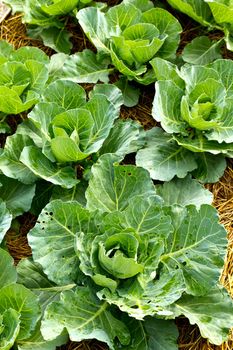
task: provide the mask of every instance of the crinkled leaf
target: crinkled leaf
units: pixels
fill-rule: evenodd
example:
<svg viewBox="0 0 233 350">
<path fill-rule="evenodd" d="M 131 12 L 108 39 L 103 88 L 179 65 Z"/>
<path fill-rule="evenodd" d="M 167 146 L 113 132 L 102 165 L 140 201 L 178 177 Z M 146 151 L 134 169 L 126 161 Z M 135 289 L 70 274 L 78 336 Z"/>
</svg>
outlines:
<svg viewBox="0 0 233 350">
<path fill-rule="evenodd" d="M 87 207 L 89 210 L 93 210 L 97 209 L 106 212 L 117 210 L 121 211 L 127 207 L 130 199 L 138 194 L 150 192 L 154 190 L 153 185 L 149 177 L 148 172 L 143 169 L 128 165 L 124 166 L 118 166 L 118 162 L 121 160 L 120 156 L 107 154 L 102 156 L 101 156 L 96 164 L 92 166 L 92 174 L 86 194 L 87 202 Z"/>
<path fill-rule="evenodd" d="M 218 221 L 218 214 L 215 208 L 205 204 L 203 204 L 198 211 L 195 207 L 191 205 L 185 208 L 175 207 L 168 209 L 172 218 L 172 223 L 174 227 L 174 231 L 169 237 L 166 246 L 165 254 L 161 256 L 161 262 L 164 263 L 164 269 L 170 271 L 176 269 L 183 272 L 187 293 L 193 295 L 205 295 L 218 281 L 223 265 L 227 242 L 225 229 Z M 206 253 L 208 248 L 208 256 Z"/>
<path fill-rule="evenodd" d="M 165 133 L 159 128 L 154 128 L 146 132 L 146 144 L 143 149 L 140 149 L 137 153 L 136 160 L 136 164 L 148 170 L 152 178 L 163 181 L 169 181 L 175 176 L 181 178 L 185 177 L 187 173 L 197 168 L 197 164 L 194 157 L 192 153 L 180 146 L 174 141 L 172 137 Z"/>
<path fill-rule="evenodd" d="M 101 302 L 88 287 L 78 287 L 75 292 L 69 291 L 62 293 L 61 300 L 58 302 L 51 303 L 46 310 L 41 330 L 45 339 L 49 340 L 53 339 L 61 333 L 64 328 L 66 328 L 72 341 L 81 341 L 85 339 L 90 339 L 94 338 L 100 341 L 107 343 L 111 350 L 115 349 L 114 342 L 115 338 L 118 338 L 121 344 L 126 345 L 130 342 L 130 335 L 128 330 L 124 323 L 115 318 L 110 312 L 108 304 L 105 302 Z"/>
</svg>

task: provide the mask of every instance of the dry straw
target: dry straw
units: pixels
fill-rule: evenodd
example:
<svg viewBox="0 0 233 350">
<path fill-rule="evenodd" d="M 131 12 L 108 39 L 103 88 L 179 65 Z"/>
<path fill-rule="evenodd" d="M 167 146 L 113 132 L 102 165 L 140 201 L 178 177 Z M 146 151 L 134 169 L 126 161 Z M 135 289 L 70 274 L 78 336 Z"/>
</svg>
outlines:
<svg viewBox="0 0 233 350">
<path fill-rule="evenodd" d="M 218 183 L 206 186 L 214 193 L 214 206 L 218 209 L 221 220 L 228 232 L 229 246 L 221 281 L 229 291 L 233 298 L 233 221 L 232 217 L 233 205 L 233 162 L 230 161 L 224 175 Z M 233 350 L 233 336 L 229 336 L 229 341 L 221 346 L 213 346 L 200 336 L 197 327 L 191 326 L 186 319 L 180 317 L 177 322 L 180 334 L 179 339 L 179 349 L 186 350 Z M 28 37 L 26 33 L 25 26 L 22 24 L 20 15 L 9 17 L 2 22 L 0 26 L 0 39 L 6 40 L 12 44 L 17 48 L 28 45 L 38 47 L 44 50 L 49 55 L 53 53 L 52 49 L 47 48 L 38 40 L 34 40 Z M 7 241 L 9 249 L 16 263 L 21 259 L 30 255 L 31 252 L 27 242 L 27 232 L 34 226 L 36 218 L 29 214 L 23 215 L 20 219 L 20 228 L 17 230 L 9 230 L 7 237 Z M 153 88 L 148 88 L 144 87 L 138 106 L 131 108 L 123 108 L 121 115 L 122 119 L 130 118 L 139 121 L 148 130 L 156 124 L 151 115 L 151 107 L 153 95 Z M 58 350 L 107 350 L 106 346 L 96 341 L 88 341 L 79 343 L 70 342 Z M 74 27 L 72 23 L 67 25 L 74 35 L 73 42 L 76 50 L 80 51 L 85 48 L 90 46 L 87 42 L 81 30 Z M 182 38 L 181 46 L 190 41 L 196 34 L 199 28 L 193 28 L 190 22 L 186 26 Z M 224 51 L 224 57 L 233 58 L 232 53 Z M 119 2 L 112 0 L 112 4 Z M 222 35 L 217 33 L 211 36 Z"/>
</svg>

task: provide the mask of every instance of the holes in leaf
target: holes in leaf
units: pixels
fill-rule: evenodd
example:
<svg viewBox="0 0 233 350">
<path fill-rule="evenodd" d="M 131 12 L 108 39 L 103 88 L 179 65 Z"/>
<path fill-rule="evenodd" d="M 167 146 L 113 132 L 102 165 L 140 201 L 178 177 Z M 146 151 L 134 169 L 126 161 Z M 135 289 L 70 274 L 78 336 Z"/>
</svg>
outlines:
<svg viewBox="0 0 233 350">
<path fill-rule="evenodd" d="M 53 214 L 53 212 L 50 212 L 49 215 L 52 216 Z"/>
</svg>

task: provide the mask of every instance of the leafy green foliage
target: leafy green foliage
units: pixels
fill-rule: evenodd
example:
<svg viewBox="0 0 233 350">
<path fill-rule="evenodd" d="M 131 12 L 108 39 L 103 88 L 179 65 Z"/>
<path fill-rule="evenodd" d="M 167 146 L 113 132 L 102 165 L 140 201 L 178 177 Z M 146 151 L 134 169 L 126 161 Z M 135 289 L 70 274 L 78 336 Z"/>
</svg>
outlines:
<svg viewBox="0 0 233 350">
<path fill-rule="evenodd" d="M 5 3 L 11 6 L 13 13 L 23 13 L 23 22 L 29 25 L 29 35 L 43 40 L 44 44 L 59 52 L 69 53 L 71 49 L 72 45 L 69 39 L 71 35 L 66 28 L 66 23 L 67 19 L 66 16 L 71 15 L 75 11 L 77 7 L 83 7 L 88 4 L 92 0 L 51 0 L 53 1 L 45 0 L 23 0 L 19 2 L 18 0 L 4 0 Z"/>
<path fill-rule="evenodd" d="M 148 1 L 131 1 L 125 0 L 120 4 L 112 7 L 107 10 L 102 11 L 96 7 L 89 7 L 78 12 L 77 17 L 84 31 L 89 39 L 97 49 L 98 53 L 106 54 L 111 60 L 116 69 L 131 80 L 135 80 L 138 82 L 146 85 L 152 83 L 155 79 L 153 71 L 147 65 L 151 59 L 157 56 L 170 60 L 174 60 L 179 41 L 179 35 L 182 29 L 178 21 L 167 11 L 161 8 L 153 6 L 152 2 Z"/>
<path fill-rule="evenodd" d="M 204 36 L 200 36 L 200 37 L 195 38 L 191 43 L 186 45 L 183 51 L 182 57 L 184 61 L 193 64 L 204 65 L 210 63 L 215 60 L 218 59 L 222 58 L 220 50 L 222 42 L 222 40 L 220 40 L 216 42 L 212 42 L 208 37 Z"/>
<path fill-rule="evenodd" d="M 46 65 L 50 60 L 44 52 L 37 48 L 31 47 L 23 47 L 17 50 L 13 50 L 13 47 L 9 44 L 1 40 L 0 45 L 0 112 L 6 114 L 18 114 L 31 108 L 39 101 L 39 96 L 47 81 L 48 77 L 48 70 Z"/>
<path fill-rule="evenodd" d="M 37 298 L 30 290 L 19 284 L 16 284 L 16 280 L 17 276 L 15 267 L 13 265 L 13 260 L 8 253 L 1 249 L 0 250 L 0 265 L 1 269 L 0 282 L 0 346 L 2 350 L 10 350 L 15 343 L 20 341 L 29 337 L 32 331 L 33 331 L 40 316 L 40 311 Z"/>
<path fill-rule="evenodd" d="M 68 189 L 74 187 L 79 181 L 76 177 L 74 164 L 80 163 L 84 167 L 90 167 L 97 159 L 100 154 L 112 152 L 124 157 L 128 153 L 135 152 L 143 142 L 143 132 L 139 124 L 131 121 L 116 121 L 123 101 L 122 94 L 116 86 L 107 84 L 97 85 L 91 92 L 87 102 L 85 90 L 74 82 L 65 80 L 57 80 L 49 85 L 45 90 L 41 100 L 29 114 L 29 119 L 20 125 L 16 133 L 8 138 L 3 152 L 0 157 L 0 169 L 7 176 L 17 179 L 26 184 L 34 182 L 37 178 L 41 178 L 54 184 L 59 185 Z"/>
<path fill-rule="evenodd" d="M 190 177 L 174 180 L 169 184 L 154 186 L 146 170 L 130 165 L 118 165 L 122 158 L 115 154 L 103 154 L 92 168 L 90 181 L 86 193 L 86 207 L 74 200 L 70 201 L 53 200 L 44 208 L 35 227 L 29 232 L 29 241 L 36 264 L 27 260 L 20 267 L 20 281 L 34 290 L 42 300 L 46 300 L 46 292 L 53 301 L 47 304 L 41 326 L 41 332 L 45 339 L 51 341 L 67 330 L 71 339 L 77 341 L 84 339 L 96 338 L 107 343 L 111 349 L 162 349 L 166 342 L 171 350 L 176 349 L 176 341 L 177 333 L 172 322 L 159 319 L 174 318 L 182 314 L 186 315 L 192 323 L 198 324 L 204 337 L 208 338 L 217 345 L 227 337 L 226 329 L 231 327 L 233 322 L 232 317 L 226 318 L 223 325 L 211 316 L 213 312 L 205 310 L 210 291 L 217 285 L 223 264 L 226 248 L 226 233 L 223 227 L 218 221 L 217 211 L 208 204 L 213 200 L 208 191 Z M 200 310 L 200 315 L 206 312 L 209 316 L 201 319 L 193 306 L 203 300 Z M 221 298 L 226 300 L 228 310 L 232 310 L 232 302 L 225 292 Z M 214 330 L 215 336 L 210 336 L 210 329 Z M 185 299 L 191 300 L 190 307 Z M 125 313 L 132 317 L 130 321 Z M 56 294 L 60 289 L 61 295 Z"/>
<path fill-rule="evenodd" d="M 205 66 L 196 65 L 196 66 L 185 65 L 179 70 L 173 65 L 156 57 L 153 61 L 153 67 L 158 78 L 152 113 L 155 120 L 159 122 L 167 134 L 163 133 L 160 129 L 155 128 L 146 133 L 147 144 L 144 149 L 139 151 L 137 157 L 137 164 L 149 170 L 152 178 L 166 181 L 171 179 L 176 175 L 182 179 L 189 172 L 193 170 L 196 177 L 205 182 L 216 182 L 222 175 L 226 165 L 225 156 L 232 157 L 233 143 L 233 127 L 231 115 L 233 108 L 231 75 L 233 71 L 233 61 L 220 59 Z M 163 73 L 159 73 L 164 66 Z"/>
<path fill-rule="evenodd" d="M 167 0 L 169 4 L 178 10 L 186 14 L 191 17 L 196 21 L 200 23 L 205 26 L 207 26 L 212 29 L 214 28 L 223 30 L 225 33 L 225 38 L 228 50 L 233 50 L 233 46 L 230 38 L 233 31 L 232 22 L 233 24 L 233 12 L 232 5 L 230 0 L 199 0 L 201 1 L 193 0 Z"/>
</svg>

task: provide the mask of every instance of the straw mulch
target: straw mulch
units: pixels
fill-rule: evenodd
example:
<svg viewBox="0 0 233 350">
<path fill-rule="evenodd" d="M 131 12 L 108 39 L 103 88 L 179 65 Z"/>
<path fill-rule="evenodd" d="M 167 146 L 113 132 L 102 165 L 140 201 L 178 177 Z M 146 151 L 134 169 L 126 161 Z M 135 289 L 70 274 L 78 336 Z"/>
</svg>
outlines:
<svg viewBox="0 0 233 350">
<path fill-rule="evenodd" d="M 211 185 L 207 185 L 208 189 L 212 191 L 214 195 L 214 206 L 218 209 L 221 220 L 228 232 L 229 246 L 221 281 L 229 291 L 233 298 L 233 221 L 232 217 L 233 205 L 233 162 L 229 161 L 228 167 L 225 172 L 224 175 L 218 183 Z M 229 336 L 229 341 L 221 346 L 215 346 L 208 343 L 205 339 L 201 338 L 197 327 L 189 325 L 187 319 L 179 319 L 177 322 L 180 334 L 179 339 L 179 349 L 186 350 L 233 350 L 233 336 Z M 0 39 L 4 39 L 11 43 L 17 48 L 28 45 L 31 46 L 36 46 L 42 49 L 50 56 L 53 52 L 51 49 L 44 47 L 41 42 L 27 37 L 25 26 L 22 24 L 20 15 L 9 17 L 0 24 Z M 31 250 L 27 243 L 27 233 L 35 224 L 36 219 L 32 214 L 27 214 L 20 217 L 20 226 L 18 229 L 9 231 L 7 237 L 7 243 L 10 251 L 16 263 L 22 258 L 31 255 Z M 143 125 L 145 129 L 149 129 L 155 125 L 155 122 L 151 116 L 151 108 L 153 93 L 153 88 L 143 87 L 142 94 L 138 106 L 131 108 L 123 107 L 121 115 L 123 119 L 130 118 L 137 120 Z M 108 350 L 104 344 L 94 341 L 86 341 L 79 343 L 71 342 L 58 349 L 63 350 Z M 73 40 L 75 47 L 81 50 L 90 45 L 86 43 L 82 30 L 72 27 L 72 24 L 68 24 L 71 30 L 75 36 Z M 181 46 L 195 36 L 200 27 L 194 28 L 188 23 L 183 34 L 183 40 Z M 224 50 L 224 57 L 233 58 L 233 54 Z M 116 4 L 117 0 L 112 0 L 112 4 Z"/>
</svg>

